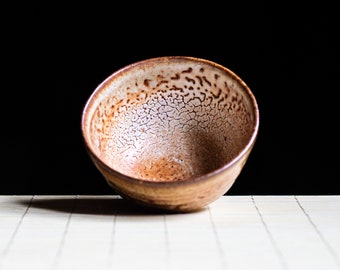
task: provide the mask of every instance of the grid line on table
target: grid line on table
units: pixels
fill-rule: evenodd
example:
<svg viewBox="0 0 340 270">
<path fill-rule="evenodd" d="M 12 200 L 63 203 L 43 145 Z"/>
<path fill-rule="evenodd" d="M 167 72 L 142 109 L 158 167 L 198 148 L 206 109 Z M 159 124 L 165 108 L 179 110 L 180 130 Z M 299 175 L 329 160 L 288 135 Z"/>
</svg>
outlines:
<svg viewBox="0 0 340 270">
<path fill-rule="evenodd" d="M 257 202 L 257 206 L 261 210 L 262 216 L 271 232 L 284 257 L 289 269 L 319 269 L 324 266 L 327 269 L 339 269 L 339 268 L 333 257 L 308 218 L 297 203 L 293 196 L 253 196 Z M 304 197 L 318 200 L 318 207 L 325 208 L 327 202 L 320 197 L 316 196 L 309 197 Z M 333 223 L 329 218 L 326 225 L 328 229 Z M 334 196 L 331 204 L 334 205 Z M 330 212 L 327 216 L 330 217 Z"/>
<path fill-rule="evenodd" d="M 214 222 L 215 229 L 223 251 L 226 262 L 226 266 L 220 269 L 225 269 L 227 265 L 229 269 L 243 269 L 247 270 L 250 268 L 265 270 L 282 269 L 282 266 L 265 229 L 255 208 L 250 196 L 225 196 L 210 205 L 210 209 Z"/>
<path fill-rule="evenodd" d="M 119 208 L 117 208 L 113 213 L 112 225 L 112 229 L 111 234 L 109 247 L 107 259 L 107 268 L 110 269 L 112 268 L 113 262 L 112 260 L 114 252 L 115 252 L 115 242 L 114 240 L 116 232 L 117 214 L 118 214 Z"/>
<path fill-rule="evenodd" d="M 254 196 L 251 196 L 251 200 L 259 216 L 261 221 L 270 241 L 271 242 L 276 254 L 277 254 L 279 260 L 282 267 L 282 269 L 288 269 L 288 267 L 284 257 L 281 250 L 280 249 L 273 236 L 260 210 L 256 203 Z"/>
<path fill-rule="evenodd" d="M 19 221 L 16 226 L 11 236 L 10 237 L 8 242 L 1 254 L 0 259 L 0 270 L 2 269 L 3 263 L 6 258 L 7 255 L 15 238 L 20 227 L 32 204 L 33 198 L 34 200 L 34 194 L 30 199 L 28 204 L 24 212 L 21 216 Z"/>
<path fill-rule="evenodd" d="M 255 269 L 266 269 L 270 270 L 277 269 L 282 269 L 282 265 L 276 253 L 265 229 L 258 213 L 255 208 L 250 196 L 226 196 L 215 202 L 210 207 L 219 239 L 222 246 L 228 269 L 248 269 L 251 267 L 258 267 Z"/>
<path fill-rule="evenodd" d="M 222 246 L 221 241 L 218 235 L 214 220 L 211 211 L 211 206 L 206 207 L 208 208 L 209 213 L 209 217 L 212 227 L 214 235 L 218 249 L 219 254 L 221 262 L 221 268 L 224 269 L 228 269 L 228 266 L 227 261 L 225 257 L 225 253 Z"/>
<path fill-rule="evenodd" d="M 201 211 L 183 214 L 167 214 L 167 227 L 169 242 L 169 249 L 170 253 L 169 257 L 171 265 L 167 266 L 175 270 L 179 270 L 191 268 L 196 269 L 221 269 L 221 259 L 209 215 L 209 210 L 206 208 Z"/>
<path fill-rule="evenodd" d="M 7 210 L 0 212 L 4 218 L 5 224 L 10 224 L 9 221 L 18 215 L 17 209 L 23 208 L 27 208 L 27 212 L 22 221 L 10 248 L 7 253 L 6 260 L 2 260 L 4 269 L 20 269 L 24 268 L 39 269 L 52 269 L 53 265 L 62 236 L 62 233 L 65 229 L 66 218 L 70 212 L 69 206 L 66 209 L 61 206 L 65 206 L 65 202 L 74 202 L 74 200 L 69 200 L 69 196 L 50 196 L 34 195 L 31 200 L 26 198 L 26 196 L 15 196 L 9 197 Z M 52 204 L 56 204 L 56 206 L 51 208 Z M 62 205 L 56 202 L 63 202 Z"/>
<path fill-rule="evenodd" d="M 125 207 L 122 207 L 122 210 L 117 213 L 117 218 L 114 242 L 115 242 L 115 252 L 111 258 L 113 263 L 111 265 L 112 269 L 158 269 L 162 270 L 167 269 L 171 269 L 171 259 L 173 259 L 169 243 L 169 230 L 167 226 L 167 219 L 169 216 L 166 212 L 162 211 L 142 208 L 140 209 L 132 208 L 131 212 L 127 212 Z"/>
<path fill-rule="evenodd" d="M 294 198 L 296 202 L 301 209 L 304 214 L 307 218 L 309 222 L 312 226 L 331 255 L 333 257 L 336 264 L 339 268 L 340 270 L 340 261 L 335 251 L 325 237 L 321 231 L 315 223 L 311 217 L 308 212 L 303 206 L 302 204 L 297 197 L 298 196 L 294 196 Z M 340 224 L 339 225 L 340 227 Z"/>
<path fill-rule="evenodd" d="M 165 259 L 166 259 L 165 263 L 166 269 L 171 269 L 171 254 L 170 250 L 169 237 L 167 225 L 167 216 L 165 213 L 163 216 L 164 225 L 165 243 L 165 252 L 166 256 Z"/>
<path fill-rule="evenodd" d="M 95 268 L 100 269 L 109 269 L 113 268 L 113 258 L 116 252 L 115 241 L 116 229 L 115 231 L 117 213 L 118 213 L 120 205 L 115 195 L 102 196 L 86 195 L 77 195 L 77 202 L 74 206 L 72 215 L 70 219 L 62 248 L 62 253 L 58 260 L 58 269 L 91 269 Z"/>
<path fill-rule="evenodd" d="M 57 250 L 55 258 L 52 264 L 52 269 L 58 269 L 59 264 L 62 254 L 65 243 L 66 235 L 67 237 L 68 230 L 71 220 L 72 215 L 75 209 L 78 196 L 77 194 L 75 197 L 74 195 L 72 206 L 70 210 L 70 212 L 67 219 L 66 225 L 63 232 L 61 239 L 60 244 Z"/>
</svg>

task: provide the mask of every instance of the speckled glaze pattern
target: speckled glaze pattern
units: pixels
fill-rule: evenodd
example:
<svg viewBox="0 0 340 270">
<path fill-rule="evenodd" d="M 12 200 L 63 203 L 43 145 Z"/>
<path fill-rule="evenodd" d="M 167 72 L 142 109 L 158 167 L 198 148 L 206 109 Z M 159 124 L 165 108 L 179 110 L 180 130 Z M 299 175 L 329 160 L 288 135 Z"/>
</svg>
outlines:
<svg viewBox="0 0 340 270">
<path fill-rule="evenodd" d="M 115 72 L 96 88 L 83 110 L 82 131 L 86 147 L 94 163 L 103 175 L 111 187 L 124 197 L 149 206 L 178 211 L 191 211 L 204 207 L 224 194 L 228 191 L 241 171 L 256 140 L 259 123 L 259 114 L 256 100 L 249 88 L 238 76 L 228 69 L 216 63 L 207 60 L 190 57 L 173 56 L 154 58 L 132 64 Z"/>
</svg>

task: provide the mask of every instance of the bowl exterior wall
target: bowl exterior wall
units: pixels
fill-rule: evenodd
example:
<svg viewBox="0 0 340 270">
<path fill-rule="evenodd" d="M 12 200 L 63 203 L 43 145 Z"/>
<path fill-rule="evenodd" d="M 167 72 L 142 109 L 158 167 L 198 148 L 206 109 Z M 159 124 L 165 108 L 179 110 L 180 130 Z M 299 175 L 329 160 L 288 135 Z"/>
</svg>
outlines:
<svg viewBox="0 0 340 270">
<path fill-rule="evenodd" d="M 145 206 L 155 208 L 176 212 L 190 212 L 199 210 L 213 202 L 226 193 L 231 187 L 237 178 L 245 164 L 252 149 L 252 146 L 246 153 L 231 166 L 217 173 L 211 175 L 203 179 L 184 181 L 176 183 L 151 182 L 140 180 L 134 180 L 133 185 L 130 179 L 126 179 L 114 173 L 114 172 L 94 156 L 90 155 L 95 165 L 109 185 L 120 195 L 124 198 Z"/>
</svg>

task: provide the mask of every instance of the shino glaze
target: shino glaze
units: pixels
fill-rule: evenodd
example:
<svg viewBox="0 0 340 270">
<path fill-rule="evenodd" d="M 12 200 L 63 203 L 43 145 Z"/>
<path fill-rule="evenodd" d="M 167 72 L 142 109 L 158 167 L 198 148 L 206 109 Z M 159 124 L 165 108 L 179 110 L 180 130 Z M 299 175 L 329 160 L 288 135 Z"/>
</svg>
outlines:
<svg viewBox="0 0 340 270">
<path fill-rule="evenodd" d="M 152 193 L 160 190 L 152 190 L 152 186 L 163 190 L 183 188 L 192 184 L 200 186 L 220 178 L 224 174 L 224 178 L 230 181 L 220 180 L 215 183 L 214 192 L 207 185 L 206 190 L 194 197 L 209 198 L 208 200 L 202 199 L 202 205 L 193 208 L 201 208 L 225 193 L 236 179 L 245 163 L 257 137 L 259 122 L 258 107 L 254 96 L 247 85 L 233 72 L 218 64 L 208 60 L 181 56 L 172 56 L 149 59 L 132 64 L 121 69 L 111 75 L 97 87 L 84 107 L 82 122 L 82 131 L 85 143 L 91 158 L 111 186 L 124 197 L 151 206 L 177 210 L 186 209 L 185 204 L 173 202 L 169 207 L 165 202 L 158 204 L 144 193 L 141 200 L 134 195 L 134 189 L 125 190 L 127 185 L 138 185 L 141 190 L 147 185 Z"/>
</svg>

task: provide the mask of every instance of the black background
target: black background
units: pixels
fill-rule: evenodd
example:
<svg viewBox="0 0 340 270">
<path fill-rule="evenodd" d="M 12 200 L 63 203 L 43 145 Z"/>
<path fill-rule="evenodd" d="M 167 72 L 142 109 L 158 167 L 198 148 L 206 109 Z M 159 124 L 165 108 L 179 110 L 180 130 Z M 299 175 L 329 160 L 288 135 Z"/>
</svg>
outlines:
<svg viewBox="0 0 340 270">
<path fill-rule="evenodd" d="M 113 194 L 111 190 L 87 156 L 82 141 L 80 130 L 80 117 L 85 102 L 97 85 L 108 76 L 121 67 L 146 58 L 170 55 L 184 55 L 208 59 L 228 67 L 242 78 L 252 90 L 258 102 L 260 113 L 260 127 L 257 142 L 241 174 L 228 194 L 232 195 L 339 194 L 338 182 L 339 140 L 339 46 L 337 42 L 339 34 L 336 7 L 325 3 L 313 3 L 294 5 L 284 2 L 251 1 L 247 2 L 211 2 L 207 3 L 154 3 L 149 6 L 145 3 L 109 3 L 101 6 L 93 3 L 70 6 L 18 4 L 4 8 L 1 26 L 2 48 L 1 146 L 2 152 L 0 194 Z"/>
</svg>

